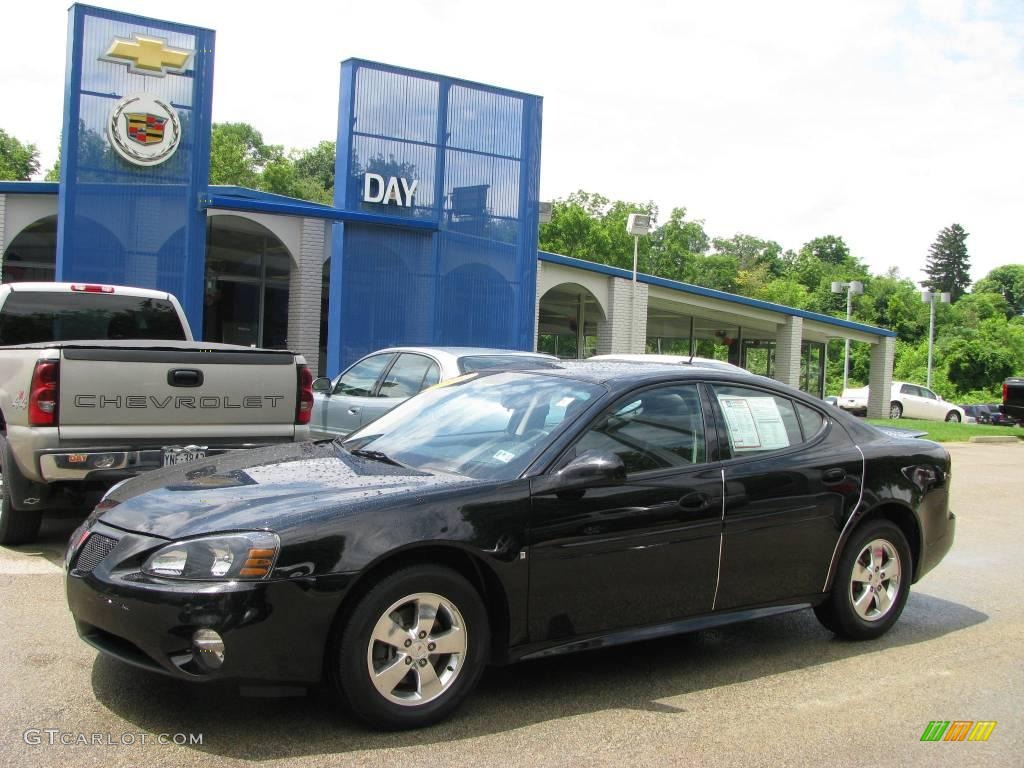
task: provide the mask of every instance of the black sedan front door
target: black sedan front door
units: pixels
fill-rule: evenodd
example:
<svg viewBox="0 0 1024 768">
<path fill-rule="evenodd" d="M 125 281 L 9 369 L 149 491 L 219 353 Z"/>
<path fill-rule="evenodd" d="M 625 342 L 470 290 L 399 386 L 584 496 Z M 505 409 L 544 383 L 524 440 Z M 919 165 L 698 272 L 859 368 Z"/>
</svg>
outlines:
<svg viewBox="0 0 1024 768">
<path fill-rule="evenodd" d="M 711 610 L 717 574 L 722 513 L 722 465 L 708 463 L 704 412 L 696 384 L 674 384 L 642 390 L 623 398 L 597 419 L 570 451 L 569 457 L 589 451 L 617 454 L 627 467 L 627 481 L 620 486 L 535 494 L 531 530 L 529 623 L 531 641 L 539 642 L 661 623 Z"/>
</svg>

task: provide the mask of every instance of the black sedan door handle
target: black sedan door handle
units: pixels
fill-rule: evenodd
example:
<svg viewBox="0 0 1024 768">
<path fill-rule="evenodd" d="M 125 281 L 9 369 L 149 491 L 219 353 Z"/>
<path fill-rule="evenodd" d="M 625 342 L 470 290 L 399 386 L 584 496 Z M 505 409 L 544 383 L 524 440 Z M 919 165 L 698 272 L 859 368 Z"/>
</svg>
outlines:
<svg viewBox="0 0 1024 768">
<path fill-rule="evenodd" d="M 823 482 L 828 483 L 836 483 L 840 482 L 846 478 L 846 471 L 841 468 L 833 468 L 823 471 L 822 478 Z"/>
<path fill-rule="evenodd" d="M 695 512 L 706 510 L 710 506 L 712 499 L 708 494 L 696 491 L 685 495 L 677 501 L 677 506 L 681 509 L 686 511 Z"/>
</svg>

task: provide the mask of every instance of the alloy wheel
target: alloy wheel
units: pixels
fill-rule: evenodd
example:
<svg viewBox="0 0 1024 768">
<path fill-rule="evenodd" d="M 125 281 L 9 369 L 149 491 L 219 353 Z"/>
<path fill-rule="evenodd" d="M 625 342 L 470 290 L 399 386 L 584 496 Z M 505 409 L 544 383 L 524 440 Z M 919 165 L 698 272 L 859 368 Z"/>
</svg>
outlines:
<svg viewBox="0 0 1024 768">
<path fill-rule="evenodd" d="M 899 555 L 892 543 L 884 539 L 875 539 L 864 546 L 854 561 L 850 584 L 850 595 L 855 613 L 866 621 L 874 622 L 884 618 L 890 611 L 899 593 L 902 575 Z"/>
<path fill-rule="evenodd" d="M 462 670 L 468 649 L 468 640 L 465 621 L 458 609 L 450 600 L 434 593 L 414 593 L 394 602 L 378 619 L 371 634 L 367 649 L 367 667 L 373 686 L 387 701 L 404 706 L 418 706 L 437 699 L 451 687 Z"/>
</svg>

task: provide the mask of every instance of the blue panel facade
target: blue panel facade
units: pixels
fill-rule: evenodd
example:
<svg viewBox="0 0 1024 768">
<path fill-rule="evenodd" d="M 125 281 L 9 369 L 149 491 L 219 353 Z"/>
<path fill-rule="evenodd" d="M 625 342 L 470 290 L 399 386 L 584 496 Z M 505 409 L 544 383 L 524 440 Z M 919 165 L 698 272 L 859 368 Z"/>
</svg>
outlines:
<svg viewBox="0 0 1024 768">
<path fill-rule="evenodd" d="M 334 204 L 343 211 L 381 216 L 388 225 L 335 223 L 331 265 L 327 372 L 332 375 L 368 351 L 393 344 L 455 344 L 531 349 L 533 344 L 542 101 L 539 97 L 360 60 L 343 62 Z M 432 225 L 430 231 L 408 228 L 411 223 Z"/>
<path fill-rule="evenodd" d="M 62 144 L 56 280 L 117 283 L 168 290 L 178 296 L 194 329 L 202 329 L 205 247 L 205 213 L 199 203 L 208 183 L 214 36 L 213 31 L 75 4 L 69 11 L 69 45 Z M 115 143 L 125 147 L 131 161 L 115 148 Z M 153 163 L 174 144 L 177 149 Z M 168 106 L 163 113 L 149 103 Z"/>
</svg>

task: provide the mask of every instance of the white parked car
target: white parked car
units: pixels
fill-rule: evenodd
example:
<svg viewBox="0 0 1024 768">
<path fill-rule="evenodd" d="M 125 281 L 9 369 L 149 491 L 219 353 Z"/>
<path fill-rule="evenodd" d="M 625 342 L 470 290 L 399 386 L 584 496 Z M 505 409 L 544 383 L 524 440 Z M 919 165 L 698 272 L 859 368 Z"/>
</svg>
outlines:
<svg viewBox="0 0 1024 768">
<path fill-rule="evenodd" d="M 947 402 L 927 387 L 906 382 L 894 381 L 891 388 L 889 414 L 891 419 L 906 418 L 956 422 L 966 422 L 966 414 L 960 406 Z M 838 402 L 840 408 L 857 415 L 866 415 L 869 391 L 867 387 L 844 390 Z"/>
<path fill-rule="evenodd" d="M 346 435 L 380 417 L 406 399 L 435 384 L 471 372 L 492 369 L 523 369 L 558 365 L 558 359 L 547 354 L 499 349 L 467 347 L 396 347 L 376 351 L 357 361 L 332 380 L 324 377 L 313 380 L 313 404 L 310 433 L 313 438 L 332 438 Z"/>
<path fill-rule="evenodd" d="M 694 356 L 666 354 L 624 354 L 609 354 L 592 356 L 587 360 L 598 361 L 643 362 L 648 363 L 675 364 L 688 364 L 698 366 L 737 371 L 745 370 L 726 361 Z"/>
</svg>

